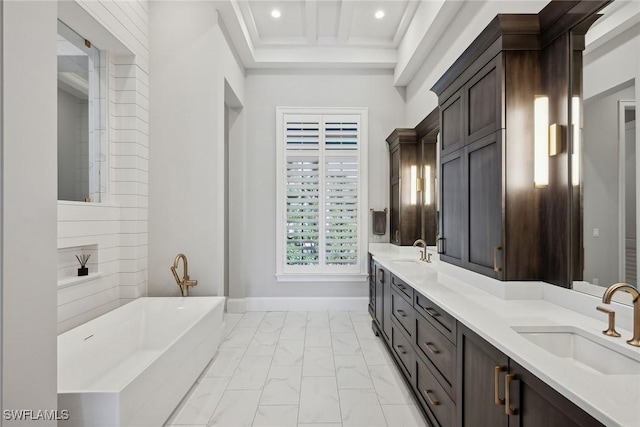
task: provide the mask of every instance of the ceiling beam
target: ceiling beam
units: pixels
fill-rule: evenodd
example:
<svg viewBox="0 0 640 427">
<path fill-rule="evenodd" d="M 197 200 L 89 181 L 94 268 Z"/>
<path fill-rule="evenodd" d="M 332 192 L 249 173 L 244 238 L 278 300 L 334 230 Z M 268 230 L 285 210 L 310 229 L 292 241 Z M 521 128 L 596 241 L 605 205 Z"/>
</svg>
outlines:
<svg viewBox="0 0 640 427">
<path fill-rule="evenodd" d="M 350 34 L 350 30 L 354 11 L 354 6 L 352 1 L 348 0 L 341 0 L 340 3 L 339 21 L 338 28 L 338 43 L 346 44 L 348 40 Z"/>
<path fill-rule="evenodd" d="M 305 25 L 306 35 L 309 43 L 313 45 L 317 44 L 318 34 L 317 24 L 318 20 L 318 13 L 317 0 L 305 0 L 305 9 L 306 27 Z"/>
</svg>

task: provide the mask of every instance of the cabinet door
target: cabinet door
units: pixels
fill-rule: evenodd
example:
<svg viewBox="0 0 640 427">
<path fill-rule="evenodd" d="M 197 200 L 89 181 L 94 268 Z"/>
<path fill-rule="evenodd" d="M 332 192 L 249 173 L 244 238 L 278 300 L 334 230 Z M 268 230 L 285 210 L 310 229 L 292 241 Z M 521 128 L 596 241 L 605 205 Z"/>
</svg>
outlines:
<svg viewBox="0 0 640 427">
<path fill-rule="evenodd" d="M 464 107 L 463 90 L 461 89 L 455 93 L 440 106 L 440 138 L 441 144 L 440 149 L 443 156 L 453 152 L 464 145 Z"/>
<path fill-rule="evenodd" d="M 457 345 L 458 355 L 458 373 L 457 402 L 459 426 L 480 427 L 506 427 L 508 423 L 508 417 L 505 412 L 504 400 L 504 380 L 508 366 L 508 357 L 465 327 L 459 324 Z"/>
<path fill-rule="evenodd" d="M 383 287 L 383 322 L 382 324 L 383 336 L 387 342 L 391 342 L 392 332 L 392 320 L 391 322 L 392 310 L 391 285 L 392 281 L 390 272 L 385 272 Z"/>
<path fill-rule="evenodd" d="M 441 224 L 439 240 L 437 241 L 438 249 L 442 260 L 457 265 L 462 265 L 463 259 L 463 251 L 464 219 L 466 216 L 464 200 L 465 198 L 465 192 L 463 174 L 463 161 L 462 150 L 459 150 L 449 155 L 441 158 L 441 205 L 440 220 Z"/>
<path fill-rule="evenodd" d="M 466 259 L 468 263 L 467 268 L 482 274 L 499 279 L 503 278 L 502 263 L 503 244 L 502 233 L 503 214 L 502 209 L 502 151 L 501 132 L 496 132 L 470 145 L 465 148 L 468 192 L 468 230 Z"/>
<path fill-rule="evenodd" d="M 400 235 L 401 232 L 400 227 L 400 209 L 401 211 L 400 202 L 400 180 L 398 177 L 396 180 L 392 179 L 390 183 L 390 223 L 391 243 L 398 245 L 400 244 Z"/>
<path fill-rule="evenodd" d="M 511 360 L 509 372 L 512 376 L 505 379 L 509 384 L 509 398 L 507 402 L 513 415 L 509 416 L 509 427 L 588 427 L 603 426 L 599 422 L 524 368 Z"/>
<path fill-rule="evenodd" d="M 468 144 L 497 131 L 502 127 L 503 119 L 503 114 L 502 110 L 504 93 L 502 80 L 502 54 L 499 54 L 470 79 L 464 87 L 464 97 L 467 103 L 466 106 L 467 110 L 465 132 L 466 143 Z"/>
<path fill-rule="evenodd" d="M 386 274 L 385 270 L 377 264 L 375 266 L 376 273 L 375 284 L 375 319 L 380 329 L 382 329 L 383 323 L 383 319 L 384 287 L 385 278 Z"/>
</svg>

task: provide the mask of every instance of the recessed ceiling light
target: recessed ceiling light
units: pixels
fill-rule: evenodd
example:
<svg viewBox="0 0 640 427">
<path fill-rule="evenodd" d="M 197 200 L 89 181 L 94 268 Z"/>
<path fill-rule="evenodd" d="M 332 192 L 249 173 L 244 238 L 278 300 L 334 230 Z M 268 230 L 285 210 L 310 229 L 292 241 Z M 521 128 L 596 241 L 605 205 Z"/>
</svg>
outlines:
<svg viewBox="0 0 640 427">
<path fill-rule="evenodd" d="M 383 10 L 379 10 L 374 14 L 375 18 L 380 19 L 382 19 L 385 15 L 384 11 Z"/>
<path fill-rule="evenodd" d="M 271 11 L 271 16 L 274 18 L 280 18 L 281 16 L 281 12 L 277 9 L 275 9 Z"/>
</svg>

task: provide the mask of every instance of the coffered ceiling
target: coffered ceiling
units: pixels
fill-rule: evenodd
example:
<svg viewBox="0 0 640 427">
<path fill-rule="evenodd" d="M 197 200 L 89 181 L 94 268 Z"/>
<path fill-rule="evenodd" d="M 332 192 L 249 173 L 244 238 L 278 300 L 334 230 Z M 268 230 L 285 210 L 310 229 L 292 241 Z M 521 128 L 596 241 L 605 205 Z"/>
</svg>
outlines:
<svg viewBox="0 0 640 427">
<path fill-rule="evenodd" d="M 393 69 L 397 63 L 397 51 L 420 5 L 421 0 L 229 0 L 220 2 L 219 10 L 222 23 L 233 43 L 245 68 L 358 68 Z M 434 0 L 431 5 L 442 5 L 446 0 Z"/>
</svg>

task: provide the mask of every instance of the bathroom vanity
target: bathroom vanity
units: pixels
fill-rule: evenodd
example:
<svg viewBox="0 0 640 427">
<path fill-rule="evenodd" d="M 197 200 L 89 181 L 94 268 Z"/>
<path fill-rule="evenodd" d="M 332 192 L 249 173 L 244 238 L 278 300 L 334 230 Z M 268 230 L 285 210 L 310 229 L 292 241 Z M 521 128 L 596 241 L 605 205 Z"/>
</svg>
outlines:
<svg viewBox="0 0 640 427">
<path fill-rule="evenodd" d="M 400 248 L 390 244 L 370 244 L 370 277 L 374 278 L 369 308 L 373 318 L 373 329 L 383 340 L 429 422 L 434 426 L 600 426 L 633 426 L 638 424 L 637 405 L 640 400 L 640 350 L 626 344 L 624 340 L 606 337 L 601 332 L 607 323 L 563 307 L 557 300 L 558 291 L 565 294 L 571 291 L 540 282 L 504 283 L 440 262 L 429 264 L 418 260 L 418 248 Z M 561 344 L 547 342 L 551 340 L 576 342 L 576 353 L 564 355 Z M 586 309 L 595 311 L 598 300 L 592 297 Z M 630 327 L 630 318 L 618 322 L 621 328 Z M 626 330 L 621 334 L 628 338 L 632 332 Z"/>
</svg>

